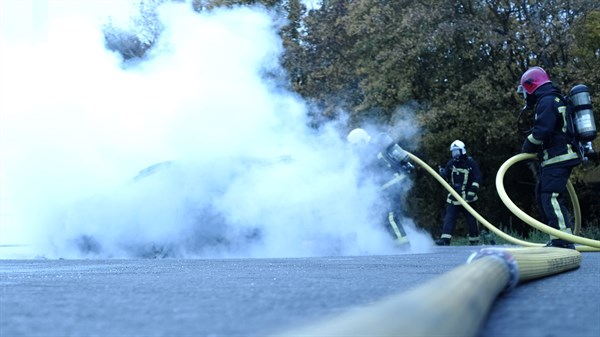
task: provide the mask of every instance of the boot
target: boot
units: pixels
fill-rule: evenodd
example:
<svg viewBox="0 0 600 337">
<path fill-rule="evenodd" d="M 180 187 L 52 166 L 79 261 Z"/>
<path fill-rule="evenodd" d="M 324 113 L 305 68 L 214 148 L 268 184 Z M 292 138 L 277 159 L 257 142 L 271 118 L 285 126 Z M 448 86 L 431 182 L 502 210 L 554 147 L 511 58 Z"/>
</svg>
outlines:
<svg viewBox="0 0 600 337">
<path fill-rule="evenodd" d="M 483 244 L 496 245 L 496 242 L 493 234 L 485 230 L 482 230 L 480 233 L 480 237 L 482 240 Z"/>
<path fill-rule="evenodd" d="M 399 237 L 395 240 L 394 241 L 397 246 L 402 246 L 406 245 L 410 243 L 407 237 L 408 236 L 403 236 Z"/>
<path fill-rule="evenodd" d="M 473 237 L 469 236 L 468 238 L 469 242 L 469 245 L 474 246 L 479 245 L 479 237 L 477 236 L 478 237 Z"/>
<path fill-rule="evenodd" d="M 441 238 L 437 240 L 435 240 L 435 244 L 439 246 L 449 246 L 450 244 L 450 239 L 448 238 Z"/>
<path fill-rule="evenodd" d="M 560 239 L 554 239 L 547 242 L 546 247 L 566 248 L 567 249 L 576 249 L 573 243 Z"/>
</svg>

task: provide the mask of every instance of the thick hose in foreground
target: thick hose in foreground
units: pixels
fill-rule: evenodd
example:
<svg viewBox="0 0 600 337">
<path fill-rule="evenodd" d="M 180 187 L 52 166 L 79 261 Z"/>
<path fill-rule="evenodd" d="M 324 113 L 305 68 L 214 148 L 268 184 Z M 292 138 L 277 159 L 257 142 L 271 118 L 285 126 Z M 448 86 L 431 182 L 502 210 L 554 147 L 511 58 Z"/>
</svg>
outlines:
<svg viewBox="0 0 600 337">
<path fill-rule="evenodd" d="M 293 330 L 275 334 L 275 336 L 421 336 L 476 336 L 496 297 L 503 291 L 508 291 L 519 283 L 559 273 L 580 267 L 581 254 L 574 249 L 540 248 L 493 249 L 486 248 L 470 257 L 467 264 L 458 267 L 412 290 L 392 296 L 370 305 L 352 310 L 344 314 Z"/>
<path fill-rule="evenodd" d="M 508 291 L 520 283 L 578 268 L 581 262 L 581 254 L 576 250 L 598 251 L 595 247 L 577 246 L 578 250 L 548 247 L 516 239 L 499 230 L 482 217 L 441 177 L 428 165 L 411 153 L 407 153 L 409 158 L 424 168 L 435 178 L 472 214 L 484 225 L 497 235 L 510 242 L 531 248 L 484 248 L 470 257 L 467 264 L 458 267 L 410 291 L 392 296 L 366 307 L 356 309 L 341 315 L 297 329 L 275 335 L 278 336 L 451 336 L 476 336 L 496 297 L 503 291 Z M 497 184 L 505 195 L 502 181 L 504 173 L 516 161 L 509 160 L 500 170 L 497 177 Z M 594 240 L 576 237 L 575 243 L 595 244 Z M 580 219 L 578 200 L 572 197 L 576 214 Z M 539 223 L 543 226 L 533 226 L 543 231 L 550 227 Z M 571 185 L 570 194 L 575 195 Z M 521 219 L 528 223 L 534 221 Z"/>
</svg>

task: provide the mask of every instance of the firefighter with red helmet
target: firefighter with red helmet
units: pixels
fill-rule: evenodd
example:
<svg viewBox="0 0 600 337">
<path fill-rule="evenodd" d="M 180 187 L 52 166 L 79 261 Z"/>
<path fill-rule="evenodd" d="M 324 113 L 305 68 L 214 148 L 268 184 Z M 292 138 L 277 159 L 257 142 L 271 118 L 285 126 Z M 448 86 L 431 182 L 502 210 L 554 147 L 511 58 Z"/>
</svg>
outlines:
<svg viewBox="0 0 600 337">
<path fill-rule="evenodd" d="M 536 198 L 545 222 L 549 226 L 572 235 L 572 224 L 565 203 L 564 196 L 567 191 L 566 186 L 573 167 L 580 163 L 580 158 L 573 144 L 573 139 L 568 130 L 573 130 L 572 121 L 568 115 L 567 105 L 559 89 L 553 85 L 547 72 L 540 67 L 532 67 L 523 73 L 517 92 L 523 95 L 526 101 L 526 109 L 534 109 L 535 117 L 533 128 L 522 144 L 522 152 L 539 154 L 540 165 L 536 186 Z M 574 248 L 574 244 L 551 235 L 547 246 L 565 248 Z"/>
</svg>

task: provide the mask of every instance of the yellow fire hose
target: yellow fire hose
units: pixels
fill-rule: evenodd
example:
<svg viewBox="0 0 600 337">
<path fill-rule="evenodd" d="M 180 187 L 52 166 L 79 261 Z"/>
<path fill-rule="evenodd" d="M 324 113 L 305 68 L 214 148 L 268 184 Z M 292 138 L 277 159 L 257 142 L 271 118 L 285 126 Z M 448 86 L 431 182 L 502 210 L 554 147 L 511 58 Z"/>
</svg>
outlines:
<svg viewBox="0 0 600 337">
<path fill-rule="evenodd" d="M 507 249 L 485 248 L 470 257 L 467 264 L 458 267 L 412 290 L 392 296 L 368 306 L 355 309 L 344 314 L 294 330 L 275 334 L 275 336 L 438 336 L 476 336 L 496 297 L 503 291 L 508 291 L 520 283 L 578 268 L 581 262 L 581 255 L 577 250 L 545 247 L 543 248 L 521 248 Z"/>
<path fill-rule="evenodd" d="M 503 181 L 504 175 L 510 166 L 521 160 L 535 158 L 535 154 L 518 154 L 505 162 L 500 168 L 496 177 L 496 186 L 501 199 L 513 213 L 515 213 L 520 219 L 544 233 L 553 235 L 559 238 L 582 245 L 575 248 L 579 251 L 590 252 L 596 252 L 600 251 L 600 241 L 584 238 L 574 235 L 565 233 L 544 224 L 529 216 L 518 208 L 510 199 L 506 193 L 504 188 Z M 525 247 L 541 247 L 545 244 L 527 242 L 513 237 L 505 233 L 490 223 L 477 212 L 435 171 L 426 163 L 411 153 L 407 152 L 410 159 L 418 164 L 422 167 L 444 186 L 477 220 L 495 234 L 508 242 Z M 568 188 L 575 211 L 576 221 L 576 228 L 580 227 L 581 219 L 581 215 L 578 200 L 571 183 L 569 181 Z"/>
<path fill-rule="evenodd" d="M 496 178 L 496 186 L 499 196 L 507 207 L 518 217 L 523 221 L 535 228 L 543 232 L 557 237 L 561 239 L 580 244 L 585 246 L 576 246 L 577 250 L 582 251 L 600 251 L 600 241 L 581 237 L 576 235 L 566 233 L 546 225 L 531 217 L 516 206 L 508 196 L 504 188 L 503 181 L 504 176 L 509 167 L 518 162 L 524 160 L 536 158 L 536 154 L 527 154 L 523 153 L 514 156 L 505 162 L 498 171 Z M 581 225 L 581 215 L 578 200 L 572 184 L 568 182 L 567 187 L 575 212 L 575 228 L 574 232 L 577 233 Z"/>
<path fill-rule="evenodd" d="M 524 221 L 542 231 L 573 242 L 588 246 L 577 246 L 577 250 L 549 247 L 516 239 L 499 230 L 482 217 L 440 176 L 428 165 L 412 154 L 407 152 L 409 158 L 424 168 L 435 178 L 472 214 L 488 229 L 506 241 L 529 248 L 484 248 L 470 257 L 467 264 L 458 267 L 410 291 L 392 296 L 367 307 L 359 308 L 342 315 L 294 330 L 276 334 L 276 336 L 438 336 L 476 336 L 496 297 L 503 291 L 508 291 L 520 283 L 578 268 L 582 258 L 580 251 L 599 251 L 599 242 L 560 232 L 535 220 L 528 216 L 512 203 L 504 191 L 503 178 L 508 168 L 516 162 L 534 157 L 526 154 L 517 155 L 506 162 L 500 169 L 497 175 L 496 184 L 503 202 Z M 575 216 L 580 220 L 579 205 L 571 183 L 568 187 L 575 210 Z"/>
</svg>

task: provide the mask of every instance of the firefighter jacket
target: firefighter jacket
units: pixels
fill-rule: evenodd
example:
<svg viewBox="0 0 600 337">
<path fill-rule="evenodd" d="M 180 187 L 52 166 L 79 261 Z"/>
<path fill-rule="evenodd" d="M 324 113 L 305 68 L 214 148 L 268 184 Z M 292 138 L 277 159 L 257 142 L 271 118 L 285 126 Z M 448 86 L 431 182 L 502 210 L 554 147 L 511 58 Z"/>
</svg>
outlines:
<svg viewBox="0 0 600 337">
<path fill-rule="evenodd" d="M 411 184 L 409 176 L 412 172 L 412 167 L 407 163 L 401 163 L 395 160 L 387 152 L 389 146 L 383 147 L 377 143 L 371 144 L 361 152 L 364 162 L 363 171 L 371 178 L 373 182 L 379 186 L 383 200 L 383 204 L 389 204 L 398 205 L 403 196 Z"/>
<path fill-rule="evenodd" d="M 446 180 L 462 198 L 468 202 L 472 202 L 478 200 L 477 192 L 482 178 L 480 169 L 476 161 L 471 157 L 464 154 L 456 159 L 449 160 L 443 171 L 443 175 Z M 446 200 L 447 203 L 451 203 L 458 206 L 461 203 L 450 193 L 449 193 Z"/>
<path fill-rule="evenodd" d="M 534 93 L 536 100 L 534 125 L 531 134 L 524 140 L 522 152 L 533 153 L 538 153 L 542 168 L 549 165 L 556 166 L 574 166 L 580 163 L 580 159 L 573 144 L 573 135 L 570 135 L 568 131 L 572 126 L 566 123 L 572 123 L 567 113 L 567 107 L 558 89 L 553 86 L 551 82 L 539 87 Z"/>
</svg>

